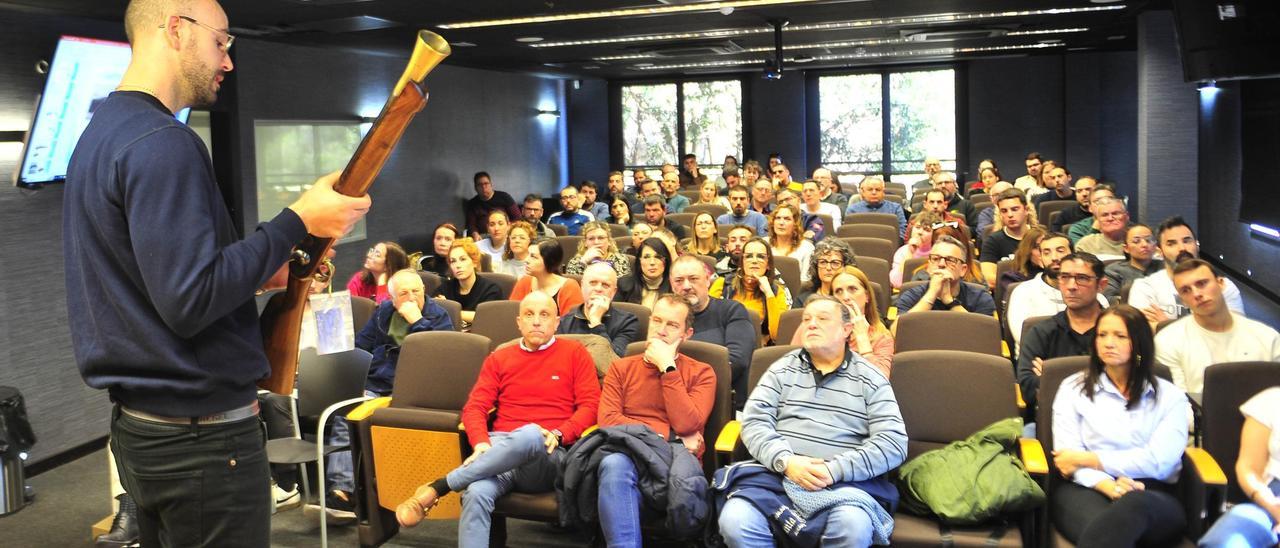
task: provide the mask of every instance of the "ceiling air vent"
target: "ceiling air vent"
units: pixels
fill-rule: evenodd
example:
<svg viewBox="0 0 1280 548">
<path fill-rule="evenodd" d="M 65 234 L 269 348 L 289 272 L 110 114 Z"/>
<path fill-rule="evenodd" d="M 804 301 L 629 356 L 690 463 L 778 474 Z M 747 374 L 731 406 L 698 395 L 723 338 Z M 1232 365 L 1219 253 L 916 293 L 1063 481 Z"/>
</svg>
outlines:
<svg viewBox="0 0 1280 548">
<path fill-rule="evenodd" d="M 664 57 L 704 56 L 740 53 L 745 50 L 740 45 L 730 40 L 721 41 L 695 41 L 677 42 L 646 46 L 634 49 L 637 53 L 641 53 Z"/>
<path fill-rule="evenodd" d="M 944 42 L 961 40 L 995 38 L 1004 36 L 1009 32 L 1005 29 L 991 28 L 987 29 L 956 29 L 952 30 L 918 29 L 901 30 L 901 37 L 910 42 Z"/>
</svg>

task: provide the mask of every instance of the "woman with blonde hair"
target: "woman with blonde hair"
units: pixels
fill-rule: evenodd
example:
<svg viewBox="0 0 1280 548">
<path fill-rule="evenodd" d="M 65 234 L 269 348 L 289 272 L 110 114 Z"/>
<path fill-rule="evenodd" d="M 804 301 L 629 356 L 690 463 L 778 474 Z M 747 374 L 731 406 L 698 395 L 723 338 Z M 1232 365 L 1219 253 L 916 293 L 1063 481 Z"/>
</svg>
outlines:
<svg viewBox="0 0 1280 548">
<path fill-rule="evenodd" d="M 801 284 L 809 282 L 810 269 L 809 265 L 814 249 L 813 243 L 803 238 L 802 216 L 798 207 L 789 204 L 778 206 L 768 217 L 769 238 L 768 242 L 771 248 L 770 267 L 772 269 L 772 256 L 783 256 L 795 258 L 800 262 Z"/>
<path fill-rule="evenodd" d="M 879 314 L 874 289 L 870 280 L 863 271 L 853 266 L 845 266 L 832 280 L 832 295 L 850 309 L 854 326 L 849 342 L 849 348 L 874 365 L 888 378 L 891 370 L 894 352 L 894 340 L 892 334 Z M 790 344 L 801 345 L 801 332 L 797 331 Z"/>
<path fill-rule="evenodd" d="M 708 179 L 699 188 L 699 194 L 698 199 L 694 204 L 718 205 L 724 207 L 727 211 L 732 209 L 726 197 L 719 195 L 719 188 L 716 181 Z"/>
<path fill-rule="evenodd" d="M 503 260 L 495 266 L 494 271 L 511 275 L 518 278 L 525 274 L 525 261 L 528 255 L 530 246 L 536 238 L 536 229 L 526 221 L 516 221 L 509 226 L 506 249 L 503 255 Z"/>
<path fill-rule="evenodd" d="M 581 237 L 576 255 L 567 262 L 564 268 L 564 274 L 581 276 L 587 265 L 600 260 L 607 262 L 612 266 L 619 276 L 625 276 L 631 272 L 630 261 L 616 248 L 616 242 L 611 235 L 609 224 L 601 221 L 593 221 L 584 224 L 580 233 Z"/>
<path fill-rule="evenodd" d="M 684 251 L 695 254 L 714 257 L 717 261 L 725 256 L 718 234 L 718 226 L 713 215 L 706 212 L 702 212 L 695 215 L 692 224 L 691 237 L 681 241 L 681 247 Z M 714 187 L 714 182 L 709 183 Z"/>
<path fill-rule="evenodd" d="M 766 240 L 757 237 L 750 240 L 744 246 L 738 269 L 734 273 L 715 279 L 708 293 L 713 297 L 734 300 L 740 303 L 749 311 L 755 312 L 762 320 L 756 331 L 763 346 L 777 340 L 780 315 L 791 308 L 792 299 L 790 290 L 774 268 L 774 257 L 772 249 Z"/>
</svg>

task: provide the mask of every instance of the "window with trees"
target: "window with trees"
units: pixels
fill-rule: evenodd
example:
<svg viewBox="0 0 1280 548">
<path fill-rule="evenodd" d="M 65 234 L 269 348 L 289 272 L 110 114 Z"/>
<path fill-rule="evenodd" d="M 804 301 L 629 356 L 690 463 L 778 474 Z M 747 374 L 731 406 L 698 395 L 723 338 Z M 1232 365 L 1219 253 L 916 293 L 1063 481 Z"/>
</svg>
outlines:
<svg viewBox="0 0 1280 548">
<path fill-rule="evenodd" d="M 741 159 L 742 141 L 742 84 L 739 79 L 727 80 L 704 80 L 667 83 L 623 85 L 621 91 L 623 154 L 627 180 L 629 184 L 632 170 L 642 168 L 655 170 L 665 163 L 680 164 L 681 156 L 692 153 L 696 155 L 704 173 L 713 178 L 719 177 L 721 168 L 720 163 L 728 154 Z"/>
<path fill-rule="evenodd" d="M 944 170 L 956 170 L 956 141 L 955 70 L 892 71 L 819 77 L 820 147 L 822 164 L 837 171 L 859 175 L 876 174 L 887 176 L 888 180 L 909 184 L 924 177 L 923 164 L 927 157 L 939 158 Z"/>
<path fill-rule="evenodd" d="M 359 123 L 345 122 L 312 122 L 256 121 L 254 129 L 258 219 L 260 223 L 269 220 L 290 204 L 322 175 L 344 168 L 364 136 Z M 359 240 L 365 238 L 365 220 L 361 219 L 342 241 Z"/>
</svg>

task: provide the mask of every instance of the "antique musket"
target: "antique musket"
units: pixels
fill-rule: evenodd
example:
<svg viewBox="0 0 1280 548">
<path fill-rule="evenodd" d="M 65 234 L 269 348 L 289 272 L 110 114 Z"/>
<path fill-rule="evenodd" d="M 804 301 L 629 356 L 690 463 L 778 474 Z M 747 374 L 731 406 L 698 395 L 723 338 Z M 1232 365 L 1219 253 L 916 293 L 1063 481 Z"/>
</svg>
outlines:
<svg viewBox="0 0 1280 548">
<path fill-rule="evenodd" d="M 420 29 L 410 61 L 379 116 L 363 139 L 333 189 L 344 195 L 356 197 L 365 195 L 413 117 L 426 105 L 428 94 L 423 82 L 428 73 L 452 52 L 449 45 L 440 35 Z M 301 244 L 295 247 L 288 265 L 287 289 L 282 295 L 272 299 L 264 310 L 260 320 L 265 352 L 271 367 L 270 375 L 258 382 L 259 387 L 280 394 L 291 394 L 295 381 L 301 324 L 312 280 L 335 240 L 308 235 Z"/>
</svg>

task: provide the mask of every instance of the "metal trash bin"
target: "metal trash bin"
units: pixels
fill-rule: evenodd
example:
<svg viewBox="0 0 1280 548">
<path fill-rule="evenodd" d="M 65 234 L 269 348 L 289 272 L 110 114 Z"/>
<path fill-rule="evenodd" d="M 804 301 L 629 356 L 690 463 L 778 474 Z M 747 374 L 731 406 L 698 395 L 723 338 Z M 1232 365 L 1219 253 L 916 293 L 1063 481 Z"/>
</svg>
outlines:
<svg viewBox="0 0 1280 548">
<path fill-rule="evenodd" d="M 27 454 L 36 440 L 26 413 L 24 401 L 20 391 L 12 387 L 0 386 L 0 516 L 11 514 L 22 509 L 26 502 L 25 473 L 24 467 Z"/>
</svg>

